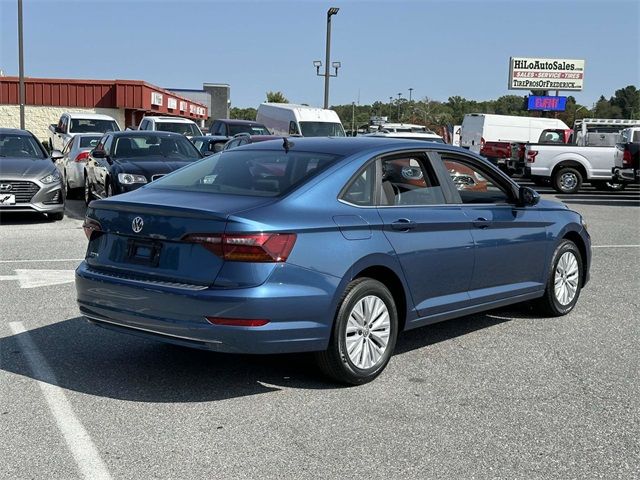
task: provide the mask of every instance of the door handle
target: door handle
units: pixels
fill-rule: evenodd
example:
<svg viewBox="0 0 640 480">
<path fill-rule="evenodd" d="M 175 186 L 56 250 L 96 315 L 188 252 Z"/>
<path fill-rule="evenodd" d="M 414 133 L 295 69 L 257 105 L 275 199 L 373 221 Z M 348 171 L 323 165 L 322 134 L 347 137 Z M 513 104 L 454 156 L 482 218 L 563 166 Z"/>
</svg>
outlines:
<svg viewBox="0 0 640 480">
<path fill-rule="evenodd" d="M 489 227 L 489 222 L 486 218 L 482 217 L 478 218 L 472 222 L 474 227 L 482 229 L 485 229 Z"/>
<path fill-rule="evenodd" d="M 393 230 L 402 231 L 408 231 L 415 228 L 416 226 L 415 222 L 414 222 L 409 219 L 405 218 L 401 218 L 391 223 L 391 227 Z"/>
</svg>

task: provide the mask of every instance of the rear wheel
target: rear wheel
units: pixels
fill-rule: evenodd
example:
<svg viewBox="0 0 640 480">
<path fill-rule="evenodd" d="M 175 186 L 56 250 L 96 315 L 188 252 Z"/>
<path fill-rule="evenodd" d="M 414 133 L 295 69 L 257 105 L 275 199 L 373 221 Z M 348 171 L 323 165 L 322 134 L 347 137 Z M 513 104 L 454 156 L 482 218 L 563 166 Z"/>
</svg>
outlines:
<svg viewBox="0 0 640 480">
<path fill-rule="evenodd" d="M 576 245 L 568 240 L 563 240 L 556 249 L 553 256 L 544 296 L 534 302 L 534 308 L 541 314 L 547 316 L 560 316 L 568 314 L 574 307 L 578 299 L 582 287 L 583 271 L 583 265 L 580 253 Z"/>
<path fill-rule="evenodd" d="M 394 350 L 397 336 L 398 318 L 396 307 L 392 295 L 382 283 L 370 278 L 360 278 L 349 284 L 342 298 L 334 323 L 328 349 L 316 354 L 316 362 L 323 372 L 334 379 L 347 384 L 357 385 L 366 383 L 377 377 L 385 368 Z"/>
<path fill-rule="evenodd" d="M 84 192 L 84 198 L 86 206 L 87 204 L 88 206 L 92 199 L 92 190 L 91 188 L 90 181 L 87 175 L 85 173 Z"/>
<path fill-rule="evenodd" d="M 560 193 L 569 194 L 577 192 L 581 187 L 583 179 L 581 174 L 577 169 L 570 167 L 565 167 L 560 169 L 553 175 L 552 184 L 555 190 Z"/>
</svg>

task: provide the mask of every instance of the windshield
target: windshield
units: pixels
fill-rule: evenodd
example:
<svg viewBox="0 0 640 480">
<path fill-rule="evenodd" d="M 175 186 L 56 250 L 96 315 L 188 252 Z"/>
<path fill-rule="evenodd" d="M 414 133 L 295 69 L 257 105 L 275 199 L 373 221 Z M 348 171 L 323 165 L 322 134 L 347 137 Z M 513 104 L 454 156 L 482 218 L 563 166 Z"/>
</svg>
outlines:
<svg viewBox="0 0 640 480">
<path fill-rule="evenodd" d="M 71 119 L 70 133 L 92 133 L 97 132 L 104 133 L 110 131 L 116 132 L 120 130 L 116 122 L 112 120 L 79 119 Z"/>
<path fill-rule="evenodd" d="M 15 134 L 0 134 L 0 157 L 27 158 L 34 158 L 43 159 L 48 157 L 32 135 L 24 134 Z"/>
<path fill-rule="evenodd" d="M 251 135 L 269 135 L 271 134 L 265 126 L 259 125 L 228 125 L 230 136 L 234 136 L 240 133 L 247 133 Z"/>
<path fill-rule="evenodd" d="M 84 136 L 79 139 L 81 140 L 80 141 L 79 148 L 88 148 L 93 149 L 98 143 L 101 137 L 99 136 Z"/>
<path fill-rule="evenodd" d="M 156 130 L 177 133 L 184 135 L 193 136 L 199 136 L 203 134 L 196 125 L 192 123 L 165 122 L 164 122 L 156 122 Z"/>
<path fill-rule="evenodd" d="M 112 150 L 111 157 L 116 159 L 121 158 L 135 158 L 136 161 L 141 160 L 158 160 L 158 158 L 186 161 L 194 161 L 202 157 L 190 141 L 183 137 L 175 136 L 165 136 L 144 134 L 119 137 L 115 138 Z"/>
<path fill-rule="evenodd" d="M 325 137 L 327 136 L 344 137 L 345 133 L 341 124 L 340 123 L 320 122 L 306 122 L 302 121 L 299 122 L 302 135 L 306 137 Z"/>
<path fill-rule="evenodd" d="M 149 187 L 241 195 L 272 197 L 278 196 L 302 184 L 312 178 L 340 157 L 333 155 L 306 152 L 264 151 L 254 151 L 230 150 L 210 156 L 203 160 L 154 182 Z"/>
</svg>

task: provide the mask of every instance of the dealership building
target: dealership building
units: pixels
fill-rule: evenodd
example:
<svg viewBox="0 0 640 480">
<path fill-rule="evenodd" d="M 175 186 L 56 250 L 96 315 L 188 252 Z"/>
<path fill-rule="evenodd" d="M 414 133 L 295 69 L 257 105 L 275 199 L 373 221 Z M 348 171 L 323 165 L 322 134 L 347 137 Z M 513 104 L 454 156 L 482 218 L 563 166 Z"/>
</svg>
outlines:
<svg viewBox="0 0 640 480">
<path fill-rule="evenodd" d="M 136 128 L 144 115 L 157 115 L 181 117 L 193 120 L 201 126 L 209 116 L 209 106 L 175 92 L 167 90 L 139 80 L 97 80 L 25 78 L 25 127 L 42 140 L 49 138 L 49 125 L 57 123 L 63 112 L 81 112 L 106 114 L 116 119 L 122 128 Z M 0 127 L 19 128 L 20 123 L 19 90 L 19 77 L 0 77 Z"/>
</svg>

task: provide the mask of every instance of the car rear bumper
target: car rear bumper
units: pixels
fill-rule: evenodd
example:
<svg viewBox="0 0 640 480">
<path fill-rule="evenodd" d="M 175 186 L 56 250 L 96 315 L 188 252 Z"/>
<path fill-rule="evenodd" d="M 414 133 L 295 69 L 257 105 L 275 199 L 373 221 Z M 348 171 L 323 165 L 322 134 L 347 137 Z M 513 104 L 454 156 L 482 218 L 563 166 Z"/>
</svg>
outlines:
<svg viewBox="0 0 640 480">
<path fill-rule="evenodd" d="M 331 332 L 335 308 L 334 301 L 340 279 L 287 264 L 279 265 L 269 279 L 262 285 L 249 288 L 223 289 L 197 289 L 118 278 L 96 271 L 83 262 L 76 271 L 76 286 L 80 312 L 92 322 L 104 327 L 173 343 L 221 352 L 258 354 L 318 351 L 326 349 Z M 268 319 L 269 323 L 260 327 L 211 325 L 204 317 L 218 317 L 240 319 Z"/>
<path fill-rule="evenodd" d="M 626 182 L 640 182 L 640 170 L 635 170 L 632 168 L 622 169 L 624 168 L 614 167 L 612 170 L 613 178 L 616 180 Z"/>
</svg>

